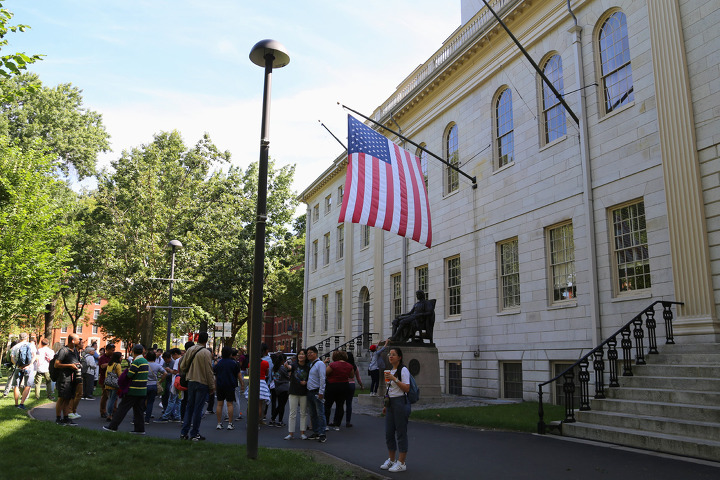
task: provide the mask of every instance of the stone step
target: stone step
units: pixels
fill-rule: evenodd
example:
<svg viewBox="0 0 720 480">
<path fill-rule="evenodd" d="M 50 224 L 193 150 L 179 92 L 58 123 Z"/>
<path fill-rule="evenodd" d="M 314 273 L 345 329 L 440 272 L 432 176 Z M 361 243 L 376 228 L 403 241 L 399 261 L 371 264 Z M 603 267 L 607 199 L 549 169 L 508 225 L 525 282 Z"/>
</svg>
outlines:
<svg viewBox="0 0 720 480">
<path fill-rule="evenodd" d="M 712 440 L 720 440 L 720 423 L 705 422 L 701 421 L 680 420 L 671 418 L 639 415 L 615 412 L 594 411 L 576 411 L 575 415 L 578 422 L 588 424 L 609 426 L 641 431 L 647 431 L 671 435 L 675 435 Z"/>
<path fill-rule="evenodd" d="M 689 404 L 634 400 L 619 400 L 606 398 L 601 400 L 591 399 L 590 404 L 591 410 L 597 411 L 616 412 L 638 415 L 653 416 L 672 418 L 683 420 L 702 421 L 720 423 L 720 406 L 701 406 Z"/>
<path fill-rule="evenodd" d="M 655 365 L 720 365 L 720 353 L 696 352 L 698 353 L 663 353 L 649 357 L 646 357 L 646 361 Z"/>
<path fill-rule="evenodd" d="M 720 353 L 720 343 L 699 343 L 695 344 L 665 344 L 658 346 L 658 350 L 661 354 L 666 353 Z"/>
<path fill-rule="evenodd" d="M 607 399 L 650 401 L 657 402 L 687 404 L 691 404 L 701 406 L 716 406 L 720 405 L 720 392 L 679 390 L 675 389 L 641 388 L 624 388 L 606 388 L 606 395 Z"/>
<path fill-rule="evenodd" d="M 630 376 L 619 378 L 620 387 L 639 388 L 649 388 L 672 389 L 696 391 L 716 392 L 720 392 L 720 379 L 716 378 L 695 378 L 677 377 L 655 376 Z"/>
<path fill-rule="evenodd" d="M 634 376 L 657 376 L 680 377 L 709 378 L 720 378 L 720 365 L 669 365 L 648 364 L 644 365 L 632 365 Z"/>
<path fill-rule="evenodd" d="M 720 458 L 720 442 L 712 440 L 689 437 L 681 435 L 674 435 L 645 431 L 638 431 L 626 428 L 595 425 L 579 422 L 573 423 L 564 423 L 562 429 L 565 436 L 594 440 L 649 450 L 704 459 L 719 462 Z"/>
</svg>

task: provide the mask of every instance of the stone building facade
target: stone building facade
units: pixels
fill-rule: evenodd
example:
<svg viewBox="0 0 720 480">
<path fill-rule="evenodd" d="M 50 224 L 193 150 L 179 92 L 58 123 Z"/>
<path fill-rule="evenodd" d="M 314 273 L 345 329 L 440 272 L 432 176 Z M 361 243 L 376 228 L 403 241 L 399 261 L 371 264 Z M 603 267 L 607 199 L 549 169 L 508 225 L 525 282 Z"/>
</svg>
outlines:
<svg viewBox="0 0 720 480">
<path fill-rule="evenodd" d="M 720 301 L 720 31 L 713 26 L 720 21 L 720 4 L 712 1 L 575 0 L 569 3 L 553 1 L 496 0 L 491 4 L 568 104 L 565 109 L 481 1 L 463 1 L 463 23 L 425 64 L 413 71 L 371 117 L 440 155 L 476 179 L 476 185 L 434 159 L 421 154 L 433 220 L 432 249 L 380 230 L 350 223 L 338 224 L 347 160 L 344 153 L 299 196 L 308 205 L 304 313 L 305 346 L 338 334 L 347 340 L 363 332 L 376 333 L 375 340 L 389 336 L 394 316 L 411 308 L 417 288 L 437 299 L 435 336 L 445 394 L 536 399 L 536 385 L 574 361 L 656 300 L 682 301 L 674 331 L 685 342 L 717 341 L 720 336 L 718 309 Z"/>
</svg>

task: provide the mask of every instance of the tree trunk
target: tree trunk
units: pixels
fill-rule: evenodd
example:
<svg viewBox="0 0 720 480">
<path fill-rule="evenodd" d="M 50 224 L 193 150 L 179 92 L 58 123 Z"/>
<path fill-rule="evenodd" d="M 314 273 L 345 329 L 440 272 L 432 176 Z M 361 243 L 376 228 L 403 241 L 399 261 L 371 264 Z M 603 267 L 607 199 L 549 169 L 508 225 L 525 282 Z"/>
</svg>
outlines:
<svg viewBox="0 0 720 480">
<path fill-rule="evenodd" d="M 44 337 L 48 339 L 49 342 L 51 342 L 52 336 L 52 331 L 53 321 L 55 314 L 57 298 L 53 298 L 51 302 L 46 305 L 46 310 L 44 316 Z"/>
</svg>

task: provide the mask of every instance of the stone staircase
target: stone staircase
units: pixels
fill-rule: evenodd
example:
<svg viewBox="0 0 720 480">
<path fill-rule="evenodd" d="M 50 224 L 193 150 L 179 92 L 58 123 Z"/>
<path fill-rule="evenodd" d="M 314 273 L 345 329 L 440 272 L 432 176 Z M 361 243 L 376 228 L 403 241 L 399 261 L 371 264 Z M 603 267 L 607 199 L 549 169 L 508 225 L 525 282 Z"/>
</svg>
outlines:
<svg viewBox="0 0 720 480">
<path fill-rule="evenodd" d="M 720 344 L 716 343 L 663 345 L 659 347 L 660 354 L 646 356 L 647 365 L 633 365 L 633 376 L 619 376 L 620 387 L 606 388 L 606 399 L 591 399 L 591 411 L 576 411 L 576 423 L 562 423 L 562 435 L 605 442 L 673 454 L 698 458 L 720 462 Z"/>
</svg>

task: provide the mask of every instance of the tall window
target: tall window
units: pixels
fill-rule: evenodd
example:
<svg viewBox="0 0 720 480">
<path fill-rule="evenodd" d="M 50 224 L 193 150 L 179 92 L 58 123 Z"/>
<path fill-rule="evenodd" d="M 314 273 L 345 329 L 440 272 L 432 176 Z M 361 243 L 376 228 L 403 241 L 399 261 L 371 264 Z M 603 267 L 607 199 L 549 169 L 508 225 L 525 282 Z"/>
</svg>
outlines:
<svg viewBox="0 0 720 480">
<path fill-rule="evenodd" d="M 100 309 L 94 309 L 93 315 L 93 319 L 96 320 L 98 319 L 100 313 Z"/>
<path fill-rule="evenodd" d="M 616 294 L 623 292 L 651 288 L 651 282 L 647 234 L 645 218 L 644 203 L 642 201 L 618 208 L 612 211 L 613 236 L 613 257 L 616 274 Z"/>
<path fill-rule="evenodd" d="M 343 201 L 344 195 L 344 186 L 342 185 L 338 187 L 338 206 L 341 206 Z"/>
<path fill-rule="evenodd" d="M 416 152 L 416 156 L 420 159 L 421 167 L 421 171 L 422 171 L 426 188 L 427 190 L 428 184 L 428 153 L 419 147 Z M 426 144 L 422 142 L 421 147 L 426 148 Z"/>
<path fill-rule="evenodd" d="M 448 316 L 461 315 L 461 270 L 460 257 L 458 256 L 446 259 L 446 310 Z"/>
<path fill-rule="evenodd" d="M 315 204 L 313 208 L 313 214 L 312 216 L 313 222 L 317 222 L 319 219 L 319 204 Z"/>
<path fill-rule="evenodd" d="M 96 335 L 97 333 L 98 335 L 98 326 L 96 325 L 92 325 L 92 334 Z"/>
<path fill-rule="evenodd" d="M 456 124 L 454 124 L 447 130 L 445 146 L 447 162 L 456 167 L 459 167 L 459 153 L 458 128 Z M 459 187 L 459 176 L 458 171 L 450 167 L 446 167 L 446 193 L 448 194 L 456 191 Z"/>
<path fill-rule="evenodd" d="M 68 327 L 69 326 L 65 325 L 61 327 L 61 333 L 67 333 L 68 331 Z"/>
<path fill-rule="evenodd" d="M 451 395 L 462 395 L 462 362 L 458 361 L 449 361 L 446 363 L 447 367 L 447 393 Z"/>
<path fill-rule="evenodd" d="M 634 100 L 634 95 L 626 18 L 624 12 L 616 11 L 603 24 L 599 33 L 599 48 L 603 91 L 604 93 L 605 112 L 609 113 L 621 106 L 628 104 Z"/>
<path fill-rule="evenodd" d="M 392 292 L 392 308 L 391 317 L 394 318 L 402 313 L 402 291 L 401 274 L 395 274 L 391 276 Z"/>
<path fill-rule="evenodd" d="M 335 292 L 336 312 L 336 330 L 341 331 L 343 327 L 343 295 L 342 290 Z"/>
<path fill-rule="evenodd" d="M 76 329 L 76 333 L 81 334 L 83 330 L 83 325 L 80 323 L 78 323 Z"/>
<path fill-rule="evenodd" d="M 496 120 L 497 124 L 496 139 L 496 145 L 498 157 L 498 168 L 502 167 L 514 161 L 514 134 L 511 90 L 507 88 L 498 96 L 495 108 Z"/>
<path fill-rule="evenodd" d="M 313 241 L 312 250 L 312 266 L 313 270 L 316 270 L 318 265 L 318 240 L 314 240 L 316 241 Z"/>
<path fill-rule="evenodd" d="M 325 266 L 329 264 L 330 252 L 330 234 L 329 232 L 324 235 L 323 256 L 323 265 Z"/>
<path fill-rule="evenodd" d="M 501 364 L 503 380 L 503 387 L 502 398 L 523 398 L 523 389 L 522 364 L 518 362 L 504 362 Z"/>
<path fill-rule="evenodd" d="M 323 326 L 323 331 L 327 331 L 328 330 L 329 318 L 329 299 L 328 295 L 324 295 L 322 298 L 322 304 Z"/>
<path fill-rule="evenodd" d="M 311 333 L 315 333 L 316 329 L 316 299 L 314 298 L 312 299 L 311 300 L 311 322 L 310 327 Z"/>
<path fill-rule="evenodd" d="M 543 116 L 545 139 L 545 143 L 549 143 L 566 135 L 566 115 L 565 110 L 558 99 L 543 79 L 542 83 L 543 103 Z M 554 55 L 548 59 L 543 68 L 543 72 L 559 93 L 563 94 L 564 85 L 562 67 L 562 61 L 560 55 Z"/>
<path fill-rule="evenodd" d="M 362 225 L 361 228 L 361 248 L 368 247 L 370 243 L 370 227 L 366 225 Z"/>
<path fill-rule="evenodd" d="M 416 291 L 419 290 L 423 291 L 425 294 L 425 299 L 429 298 L 428 275 L 428 265 L 424 265 L 416 268 Z"/>
<path fill-rule="evenodd" d="M 325 197 L 325 215 L 329 214 L 331 212 L 332 206 L 332 197 L 333 196 L 329 195 Z"/>
<path fill-rule="evenodd" d="M 520 292 L 519 271 L 518 248 L 518 239 L 516 238 L 499 244 L 499 276 L 501 284 L 501 296 L 500 300 L 501 310 L 512 309 L 520 306 Z"/>
<path fill-rule="evenodd" d="M 548 238 L 550 257 L 550 278 L 552 282 L 553 296 L 553 302 L 560 302 L 576 298 L 573 228 L 572 223 L 567 223 L 548 230 Z"/>
<path fill-rule="evenodd" d="M 336 260 L 341 260 L 344 256 L 344 225 L 339 225 L 337 228 L 337 256 Z"/>
</svg>

